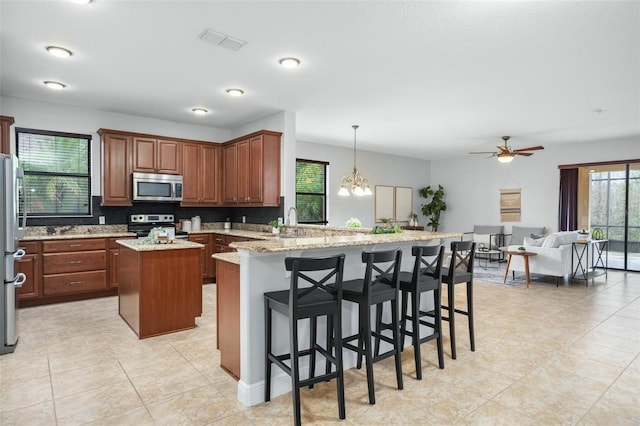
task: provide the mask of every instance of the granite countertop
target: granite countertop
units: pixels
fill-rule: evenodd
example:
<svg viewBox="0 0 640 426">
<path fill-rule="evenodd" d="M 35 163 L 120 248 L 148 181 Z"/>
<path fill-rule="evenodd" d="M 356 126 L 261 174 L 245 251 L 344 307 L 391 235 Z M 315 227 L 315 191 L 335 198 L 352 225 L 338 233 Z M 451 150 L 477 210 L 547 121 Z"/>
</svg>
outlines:
<svg viewBox="0 0 640 426">
<path fill-rule="evenodd" d="M 76 226 L 27 226 L 24 237 L 20 239 L 24 241 L 45 240 L 71 239 L 92 238 L 111 238 L 136 237 L 135 233 L 127 232 L 127 225 L 78 225 Z"/>
<path fill-rule="evenodd" d="M 262 241 L 236 242 L 230 244 L 231 247 L 242 250 L 259 253 L 281 252 L 310 249 L 333 248 L 364 245 L 369 245 L 400 242 L 427 241 L 438 239 L 459 238 L 463 233 L 420 232 L 422 231 L 404 231 L 403 233 L 391 234 L 376 234 L 364 233 L 347 236 L 334 236 L 312 237 L 297 238 L 293 237 L 277 237 Z"/>
<path fill-rule="evenodd" d="M 264 232 L 247 230 L 237 229 L 231 229 L 227 230 L 219 228 L 221 229 L 203 229 L 196 231 L 188 231 L 188 235 L 194 234 L 213 233 L 233 236 L 251 238 L 265 240 L 271 239 L 277 236 L 273 235 L 275 234 Z"/>
<path fill-rule="evenodd" d="M 118 240 L 117 243 L 121 245 L 136 251 L 147 251 L 170 250 L 184 249 L 203 248 L 204 245 L 197 243 L 179 239 L 173 240 L 173 243 L 167 244 L 154 244 L 145 239 L 134 239 L 132 240 Z"/>
<path fill-rule="evenodd" d="M 237 252 L 226 252 L 222 253 L 216 253 L 212 254 L 212 258 L 230 263 L 239 265 L 240 264 L 240 260 L 239 255 Z"/>
</svg>

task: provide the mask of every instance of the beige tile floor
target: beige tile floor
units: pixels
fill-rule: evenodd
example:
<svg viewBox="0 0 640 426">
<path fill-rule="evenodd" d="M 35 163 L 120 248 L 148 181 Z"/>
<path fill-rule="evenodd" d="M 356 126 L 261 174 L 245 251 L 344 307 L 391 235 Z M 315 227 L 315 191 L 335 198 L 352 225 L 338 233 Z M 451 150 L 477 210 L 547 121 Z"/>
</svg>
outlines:
<svg viewBox="0 0 640 426">
<path fill-rule="evenodd" d="M 606 280 L 602 276 L 588 286 L 535 282 L 529 289 L 476 282 L 475 290 L 477 351 L 470 353 L 465 318 L 458 322 L 458 359 L 445 358 L 445 370 L 438 370 L 434 342 L 423 345 L 423 381 L 415 381 L 412 349 L 403 352 L 405 390 L 396 390 L 392 359 L 374 365 L 377 404 L 368 405 L 365 374 L 360 370 L 346 371 L 347 420 L 340 422 L 337 416 L 335 382 L 318 384 L 314 390 L 302 390 L 303 422 L 321 424 L 510 424 L 640 425 L 640 274 L 611 272 Z M 20 309 L 21 341 L 15 353 L 0 357 L 0 425 L 122 425 L 291 424 L 292 416 L 290 395 L 281 396 L 266 404 L 246 408 L 236 401 L 236 382 L 218 368 L 219 354 L 215 348 L 215 285 L 204 286 L 204 311 L 196 329 L 139 341 L 117 314 L 117 297 Z"/>
</svg>

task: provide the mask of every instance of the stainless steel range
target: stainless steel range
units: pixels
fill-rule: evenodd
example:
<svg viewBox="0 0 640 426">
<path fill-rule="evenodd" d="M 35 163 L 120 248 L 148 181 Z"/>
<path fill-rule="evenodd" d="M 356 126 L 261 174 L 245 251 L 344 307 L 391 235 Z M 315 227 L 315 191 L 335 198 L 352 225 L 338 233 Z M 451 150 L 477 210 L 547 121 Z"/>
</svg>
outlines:
<svg viewBox="0 0 640 426">
<path fill-rule="evenodd" d="M 137 214 L 132 216 L 131 214 L 128 225 L 128 232 L 136 233 L 139 238 L 148 236 L 150 230 L 156 227 L 160 227 L 172 229 L 175 234 L 175 239 L 187 239 L 189 235 L 185 232 L 175 231 L 175 224 L 174 215 L 170 214 Z"/>
</svg>

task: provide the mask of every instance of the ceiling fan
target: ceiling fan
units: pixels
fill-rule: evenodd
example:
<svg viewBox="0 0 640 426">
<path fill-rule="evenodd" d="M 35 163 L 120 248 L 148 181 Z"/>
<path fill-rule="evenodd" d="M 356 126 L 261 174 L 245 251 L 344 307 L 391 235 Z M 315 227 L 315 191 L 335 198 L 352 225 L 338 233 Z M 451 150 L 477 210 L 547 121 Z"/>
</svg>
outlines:
<svg viewBox="0 0 640 426">
<path fill-rule="evenodd" d="M 497 152 L 471 152 L 468 154 L 491 154 L 489 158 L 496 156 L 501 163 L 507 163 L 511 162 L 516 155 L 527 156 L 533 155 L 533 153 L 527 151 L 542 150 L 545 148 L 542 146 L 537 146 L 513 150 L 507 143 L 511 136 L 503 136 L 504 146 L 496 146 L 500 150 Z"/>
</svg>

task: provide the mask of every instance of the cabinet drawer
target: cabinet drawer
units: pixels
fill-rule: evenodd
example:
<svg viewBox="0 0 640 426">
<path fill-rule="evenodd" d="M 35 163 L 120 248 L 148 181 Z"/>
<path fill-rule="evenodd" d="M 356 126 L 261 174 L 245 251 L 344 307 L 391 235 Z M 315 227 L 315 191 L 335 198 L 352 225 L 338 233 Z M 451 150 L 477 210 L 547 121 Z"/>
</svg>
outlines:
<svg viewBox="0 0 640 426">
<path fill-rule="evenodd" d="M 105 249 L 105 240 L 102 238 L 98 239 L 82 239 L 66 240 L 44 241 L 43 244 L 43 253 L 52 253 L 76 251 L 103 250 Z"/>
<path fill-rule="evenodd" d="M 106 265 L 106 259 L 105 250 L 98 250 L 100 251 L 63 253 L 43 254 L 44 261 L 43 268 L 43 274 L 54 274 L 70 272 L 75 272 L 99 270 L 104 270 Z"/>
<path fill-rule="evenodd" d="M 206 245 L 209 244 L 209 240 L 210 236 L 208 235 L 189 235 L 188 239 L 189 241 L 198 243 Z"/>
<path fill-rule="evenodd" d="M 19 243 L 19 247 L 23 248 L 25 250 L 26 254 L 37 254 L 39 251 L 39 242 L 35 241 L 20 241 Z"/>
<path fill-rule="evenodd" d="M 75 293 L 105 289 L 106 287 L 106 274 L 104 270 L 99 271 L 94 271 L 77 273 L 50 275 L 44 277 L 44 295 L 47 296 L 71 293 Z"/>
</svg>

